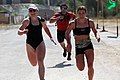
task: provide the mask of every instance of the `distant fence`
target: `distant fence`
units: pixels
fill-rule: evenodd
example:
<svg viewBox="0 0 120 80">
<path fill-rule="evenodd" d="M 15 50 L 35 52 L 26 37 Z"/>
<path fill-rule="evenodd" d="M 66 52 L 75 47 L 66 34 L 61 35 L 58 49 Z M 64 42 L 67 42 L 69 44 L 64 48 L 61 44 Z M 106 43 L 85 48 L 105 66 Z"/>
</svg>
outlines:
<svg viewBox="0 0 120 80">
<path fill-rule="evenodd" d="M 24 17 L 23 15 L 19 15 L 17 16 L 13 16 L 12 21 L 13 24 L 19 24 L 23 21 Z"/>
<path fill-rule="evenodd" d="M 0 13 L 0 24 L 9 24 L 9 14 L 7 13 Z"/>
<path fill-rule="evenodd" d="M 24 17 L 25 16 L 20 15 L 16 16 L 11 16 L 11 19 L 9 14 L 1 13 L 0 14 L 0 24 L 20 24 Z"/>
<path fill-rule="evenodd" d="M 120 19 L 119 18 L 117 19 L 113 18 L 115 19 L 103 19 L 105 20 L 101 19 L 98 19 L 98 22 L 97 19 L 94 20 L 97 27 L 97 23 L 99 28 L 100 29 L 102 29 L 99 31 L 103 31 L 103 25 L 104 27 L 104 31 L 107 31 L 116 35 L 116 34 L 119 35 L 120 35 Z"/>
</svg>

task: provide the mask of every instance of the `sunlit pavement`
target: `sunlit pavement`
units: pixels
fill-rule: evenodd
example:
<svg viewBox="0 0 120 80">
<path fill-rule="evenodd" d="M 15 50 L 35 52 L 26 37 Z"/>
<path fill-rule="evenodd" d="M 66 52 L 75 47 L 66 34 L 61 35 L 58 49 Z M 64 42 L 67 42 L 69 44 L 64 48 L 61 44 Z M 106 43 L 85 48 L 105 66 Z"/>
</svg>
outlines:
<svg viewBox="0 0 120 80">
<path fill-rule="evenodd" d="M 37 72 L 37 65 L 36 67 L 32 67 L 29 63 L 25 50 L 25 41 L 26 35 L 20 36 L 17 35 L 17 29 L 19 28 L 13 28 L 11 29 L 5 29 L 0 30 L 0 80 L 39 80 Z M 66 58 L 62 57 L 62 49 L 58 43 L 56 37 L 56 28 L 54 25 L 48 24 L 50 26 L 49 28 L 57 44 L 58 45 L 55 45 L 50 41 L 48 36 L 46 35 L 44 31 L 43 32 L 44 40 L 46 45 L 47 51 L 45 59 L 45 67 L 46 71 L 45 78 L 47 80 L 88 80 L 87 77 L 87 64 L 85 67 L 84 71 L 80 72 L 76 67 L 75 60 L 74 39 L 72 35 L 72 43 L 73 47 L 72 52 L 72 59 L 71 61 L 67 61 Z M 93 43 L 95 50 L 95 60 L 94 65 L 95 71 L 94 76 L 94 80 L 119 80 L 120 78 L 120 37 L 114 38 L 115 34 L 107 32 L 100 32 L 101 40 L 101 41 L 99 44 L 96 40 L 92 32 L 91 35 L 91 39 Z M 113 37 L 108 37 L 111 36 Z"/>
</svg>

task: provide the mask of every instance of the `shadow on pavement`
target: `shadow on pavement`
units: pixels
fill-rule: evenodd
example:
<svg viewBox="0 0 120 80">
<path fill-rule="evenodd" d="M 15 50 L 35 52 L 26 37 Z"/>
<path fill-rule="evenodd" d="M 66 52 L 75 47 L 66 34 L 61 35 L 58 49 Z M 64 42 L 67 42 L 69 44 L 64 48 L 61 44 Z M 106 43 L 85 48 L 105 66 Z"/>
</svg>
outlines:
<svg viewBox="0 0 120 80">
<path fill-rule="evenodd" d="M 109 38 L 118 38 L 118 36 L 106 36 Z"/>
<path fill-rule="evenodd" d="M 65 61 L 64 61 L 60 63 L 55 65 L 56 66 L 50 67 L 46 67 L 49 68 L 62 68 L 66 67 L 73 66 L 73 64 L 63 64 L 67 62 Z"/>
</svg>

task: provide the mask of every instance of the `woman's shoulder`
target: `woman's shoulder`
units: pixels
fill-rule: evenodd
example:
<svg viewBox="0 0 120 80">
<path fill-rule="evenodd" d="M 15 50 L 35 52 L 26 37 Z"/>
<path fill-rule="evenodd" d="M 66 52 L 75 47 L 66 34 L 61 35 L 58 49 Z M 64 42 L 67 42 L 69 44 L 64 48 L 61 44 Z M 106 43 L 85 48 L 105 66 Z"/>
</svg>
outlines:
<svg viewBox="0 0 120 80">
<path fill-rule="evenodd" d="M 78 18 L 77 16 L 76 18 L 70 21 L 72 24 L 77 22 Z"/>
<path fill-rule="evenodd" d="M 37 16 L 41 22 L 44 22 L 45 20 L 43 17 L 39 16 Z"/>
<path fill-rule="evenodd" d="M 91 28 L 95 26 L 93 26 L 94 24 L 94 20 L 92 19 L 88 19 L 88 23 Z"/>
<path fill-rule="evenodd" d="M 70 24 L 74 24 L 76 20 L 75 18 L 74 20 L 70 20 L 69 22 Z"/>
<path fill-rule="evenodd" d="M 94 22 L 94 20 L 90 18 L 85 18 L 90 22 Z"/>
<path fill-rule="evenodd" d="M 30 20 L 28 16 L 27 18 L 24 18 L 22 22 L 23 23 L 29 23 Z"/>
</svg>

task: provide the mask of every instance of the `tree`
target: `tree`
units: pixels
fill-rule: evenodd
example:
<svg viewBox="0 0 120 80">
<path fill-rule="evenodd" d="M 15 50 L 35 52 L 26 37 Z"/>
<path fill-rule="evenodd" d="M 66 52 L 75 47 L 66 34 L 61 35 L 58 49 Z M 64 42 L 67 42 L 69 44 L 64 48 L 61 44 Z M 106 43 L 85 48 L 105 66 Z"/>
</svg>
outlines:
<svg viewBox="0 0 120 80">
<path fill-rule="evenodd" d="M 87 7 L 88 13 L 89 15 L 93 14 L 95 17 L 97 13 L 97 1 L 95 0 L 86 0 L 85 5 Z"/>
<path fill-rule="evenodd" d="M 44 1 L 42 0 L 32 0 L 32 3 L 39 4 L 44 4 Z"/>
<path fill-rule="evenodd" d="M 117 1 L 115 0 L 108 0 L 106 6 L 107 4 L 107 9 L 111 10 L 117 6 Z"/>
<path fill-rule="evenodd" d="M 78 6 L 82 5 L 82 1 L 84 0 L 75 0 L 76 3 L 74 3 L 74 0 L 66 0 L 69 7 L 69 10 L 73 11 L 74 13 L 75 11 L 78 7 Z M 73 6 L 74 6 L 74 7 L 73 8 Z"/>
</svg>

